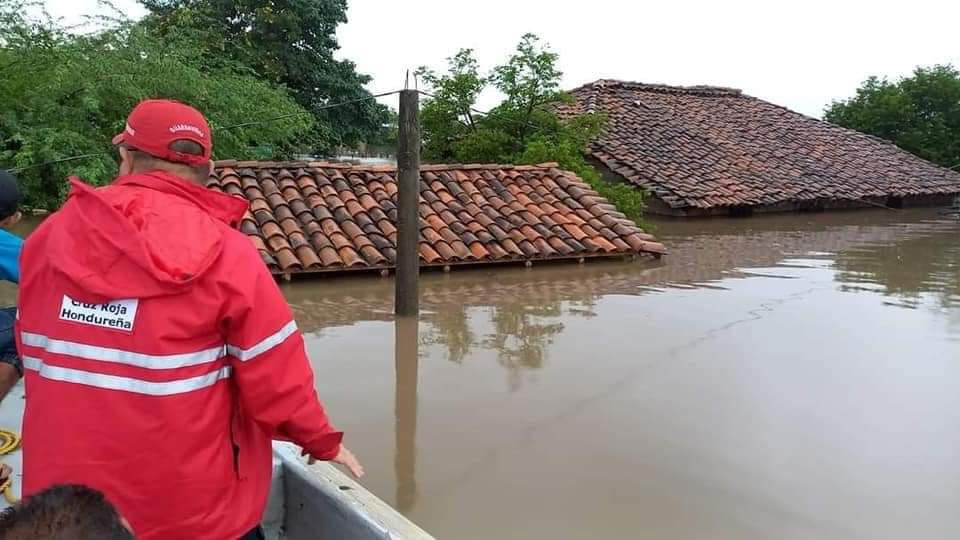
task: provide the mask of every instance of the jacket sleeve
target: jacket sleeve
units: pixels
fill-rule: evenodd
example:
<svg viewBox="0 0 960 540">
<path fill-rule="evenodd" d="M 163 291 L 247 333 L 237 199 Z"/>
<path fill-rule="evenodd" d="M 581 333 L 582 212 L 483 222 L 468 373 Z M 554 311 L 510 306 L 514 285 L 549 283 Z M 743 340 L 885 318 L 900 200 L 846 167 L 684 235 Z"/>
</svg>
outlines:
<svg viewBox="0 0 960 540">
<path fill-rule="evenodd" d="M 287 439 L 301 446 L 311 455 L 320 460 L 330 460 L 337 456 L 343 435 L 331 426 L 315 389 L 313 372 L 307 357 L 303 338 L 293 318 L 292 313 L 279 288 L 265 266 L 257 259 L 255 278 L 248 288 L 233 295 L 225 318 L 227 351 L 232 359 L 233 373 L 244 411 L 274 438 Z"/>
</svg>

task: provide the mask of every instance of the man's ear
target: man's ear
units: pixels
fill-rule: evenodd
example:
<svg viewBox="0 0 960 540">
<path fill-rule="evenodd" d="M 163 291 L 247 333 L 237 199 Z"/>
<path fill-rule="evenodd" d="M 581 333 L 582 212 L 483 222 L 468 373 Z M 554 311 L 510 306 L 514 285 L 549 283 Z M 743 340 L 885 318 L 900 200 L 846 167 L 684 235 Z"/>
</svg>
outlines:
<svg viewBox="0 0 960 540">
<path fill-rule="evenodd" d="M 130 174 L 133 172 L 133 161 L 132 156 L 129 150 L 122 146 L 118 146 L 118 151 L 120 156 L 119 175 L 122 176 Z"/>
<path fill-rule="evenodd" d="M 12 215 L 5 218 L 0 222 L 0 228 L 6 229 L 14 226 L 22 220 L 22 214 L 19 210 Z"/>
</svg>

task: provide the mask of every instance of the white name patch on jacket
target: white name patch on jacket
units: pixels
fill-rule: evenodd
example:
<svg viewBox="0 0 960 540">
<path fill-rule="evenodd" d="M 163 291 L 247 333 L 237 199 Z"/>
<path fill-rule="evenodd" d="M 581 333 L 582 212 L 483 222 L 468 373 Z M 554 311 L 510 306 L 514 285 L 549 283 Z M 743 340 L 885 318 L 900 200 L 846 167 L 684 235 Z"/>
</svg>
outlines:
<svg viewBox="0 0 960 540">
<path fill-rule="evenodd" d="M 64 294 L 59 318 L 62 320 L 126 331 L 133 331 L 135 319 L 138 306 L 138 299 L 117 300 L 106 303 L 96 304 L 84 303 L 73 299 Z"/>
</svg>

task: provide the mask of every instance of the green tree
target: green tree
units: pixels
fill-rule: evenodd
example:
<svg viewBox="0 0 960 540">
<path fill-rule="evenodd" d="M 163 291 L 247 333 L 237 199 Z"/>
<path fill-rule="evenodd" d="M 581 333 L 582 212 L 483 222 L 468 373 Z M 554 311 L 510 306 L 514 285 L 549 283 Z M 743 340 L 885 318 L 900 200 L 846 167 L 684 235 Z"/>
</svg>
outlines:
<svg viewBox="0 0 960 540">
<path fill-rule="evenodd" d="M 468 134 L 475 134 L 478 128 L 473 109 L 480 94 L 487 85 L 487 79 L 480 74 L 480 68 L 472 49 L 463 49 L 448 59 L 448 73 L 439 74 L 425 67 L 421 67 L 416 74 L 430 87 L 433 96 L 425 102 L 420 115 L 423 133 L 425 158 L 437 160 L 453 159 L 457 151 L 457 146 Z"/>
<path fill-rule="evenodd" d="M 398 111 L 388 107 L 381 129 L 367 140 L 368 151 L 373 150 L 389 153 L 395 152 L 398 143 L 399 133 L 399 118 Z"/>
<path fill-rule="evenodd" d="M 824 119 L 836 124 L 884 138 L 921 157 L 947 167 L 960 166 L 960 72 L 951 65 L 936 65 L 931 67 L 918 67 L 911 76 L 895 81 L 873 77 L 864 82 L 854 97 L 832 103 L 825 111 Z"/>
<path fill-rule="evenodd" d="M 17 169 L 28 207 L 54 208 L 67 190 L 66 176 L 73 174 L 98 184 L 111 180 L 117 168 L 110 139 L 122 129 L 126 115 L 139 100 L 150 97 L 175 98 L 204 110 L 213 127 L 216 157 L 251 158 L 258 147 L 279 148 L 293 144 L 311 129 L 311 117 L 281 89 L 225 66 L 217 69 L 206 69 L 189 40 L 169 37 L 161 40 L 141 26 L 123 22 L 100 21 L 98 32 L 74 34 L 46 15 L 29 16 L 37 7 L 20 1 L 0 0 L 0 120 L 0 166 Z M 270 116 L 285 118 L 257 125 L 235 126 Z M 79 161 L 55 162 L 73 156 L 89 156 Z"/>
<path fill-rule="evenodd" d="M 382 135 L 382 125 L 390 119 L 387 108 L 373 100 L 364 86 L 371 81 L 370 77 L 358 73 L 354 64 L 348 60 L 337 60 L 333 55 L 339 47 L 336 37 L 336 26 L 346 22 L 346 0 L 140 0 L 150 13 L 142 23 L 162 36 L 188 34 L 200 51 L 206 66 L 217 68 L 228 62 L 244 65 L 260 79 L 286 87 L 297 102 L 314 115 L 315 122 L 311 137 L 303 141 L 306 150 L 318 153 L 328 152 L 338 145 L 354 145 L 359 142 L 367 142 Z M 354 101 L 346 106 L 325 108 L 329 103 Z"/>
<path fill-rule="evenodd" d="M 473 162 L 529 164 L 556 162 L 563 168 L 574 172 L 631 218 L 640 219 L 643 208 L 643 193 L 629 185 L 609 183 L 585 160 L 583 152 L 589 142 L 599 134 L 604 125 L 604 117 L 591 114 L 563 121 L 554 113 L 554 105 L 573 98 L 559 90 L 562 73 L 557 66 L 558 56 L 531 34 L 526 34 L 504 64 L 494 67 L 490 73 L 483 74 L 472 49 L 463 49 L 448 59 L 447 71 L 442 74 L 423 66 L 417 74 L 430 88 L 430 96 L 426 99 L 421 112 L 425 159 L 431 161 Z M 504 97 L 503 102 L 487 114 L 478 113 L 475 102 L 486 89 L 497 89 Z"/>
</svg>

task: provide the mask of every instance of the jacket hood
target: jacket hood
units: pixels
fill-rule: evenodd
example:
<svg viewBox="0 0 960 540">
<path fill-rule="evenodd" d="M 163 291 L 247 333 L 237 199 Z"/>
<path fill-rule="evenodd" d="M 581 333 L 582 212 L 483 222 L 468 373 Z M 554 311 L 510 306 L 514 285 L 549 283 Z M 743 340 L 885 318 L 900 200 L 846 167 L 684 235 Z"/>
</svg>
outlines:
<svg viewBox="0 0 960 540">
<path fill-rule="evenodd" d="M 206 272 L 222 252 L 227 230 L 223 223 L 235 229 L 249 206 L 246 200 L 211 190 L 161 171 L 119 177 L 110 187 L 96 189 L 75 178 L 70 179 L 71 191 L 65 204 L 55 217 L 57 225 L 50 229 L 51 265 L 95 300 L 154 297 L 181 293 Z"/>
</svg>

